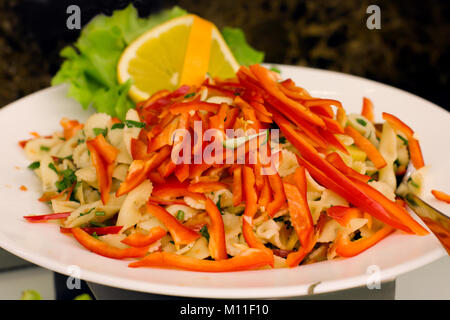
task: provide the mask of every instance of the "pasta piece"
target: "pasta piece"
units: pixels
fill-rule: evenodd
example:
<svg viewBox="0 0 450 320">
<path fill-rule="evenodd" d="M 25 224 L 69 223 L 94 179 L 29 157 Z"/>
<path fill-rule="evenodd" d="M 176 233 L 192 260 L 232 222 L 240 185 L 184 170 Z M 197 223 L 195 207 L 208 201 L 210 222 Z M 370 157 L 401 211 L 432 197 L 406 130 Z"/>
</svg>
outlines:
<svg viewBox="0 0 450 320">
<path fill-rule="evenodd" d="M 142 216 L 140 209 L 144 207 L 153 190 L 153 186 L 150 180 L 146 180 L 138 186 L 127 194 L 119 213 L 116 225 L 123 226 L 122 232 L 133 226 L 139 222 Z"/>
<path fill-rule="evenodd" d="M 307 201 L 310 208 L 314 224 L 316 224 L 320 216 L 321 212 L 329 208 L 333 205 L 334 206 L 348 206 L 348 202 L 343 198 L 336 193 L 328 189 L 325 189 L 322 194 L 320 200 L 312 201 Z"/>
<path fill-rule="evenodd" d="M 198 200 L 191 198 L 193 197 L 185 196 L 184 199 L 187 205 L 195 209 L 201 210 L 205 210 L 205 201 L 203 200 Z"/>
<path fill-rule="evenodd" d="M 128 172 L 129 166 L 125 164 L 118 164 L 114 169 L 112 177 L 120 181 L 125 181 L 126 177 Z"/>
<path fill-rule="evenodd" d="M 75 148 L 73 152 L 73 160 L 77 168 L 84 168 L 92 165 L 91 161 L 87 147 L 85 143 L 81 143 L 76 147 Z"/>
<path fill-rule="evenodd" d="M 378 147 L 378 143 L 379 143 L 376 137 L 376 131 L 374 125 L 369 120 L 362 116 L 358 114 L 348 114 L 347 117 L 348 124 L 356 130 L 367 139 L 376 147 Z"/>
<path fill-rule="evenodd" d="M 207 99 L 206 102 L 210 103 L 214 103 L 218 104 L 225 103 L 229 105 L 232 105 L 234 100 L 228 97 L 218 96 L 214 96 Z"/>
<path fill-rule="evenodd" d="M 387 165 L 379 170 L 379 176 L 378 180 L 385 183 L 390 186 L 392 191 L 394 192 L 397 186 L 396 176 L 394 169 L 394 162 L 397 158 L 397 137 L 393 129 L 388 122 L 384 122 L 382 132 L 379 145 L 379 152 L 383 157 Z"/>
<path fill-rule="evenodd" d="M 93 188 L 98 189 L 98 185 L 96 169 L 92 166 L 88 166 L 83 168 L 76 171 L 75 174 L 76 175 L 78 180 L 84 181 L 93 187 Z"/>
<path fill-rule="evenodd" d="M 125 199 L 125 197 L 116 198 L 114 194 L 110 194 L 110 198 L 107 204 L 103 205 L 102 201 L 100 200 L 83 205 L 74 210 L 64 223 L 64 226 L 68 228 L 78 227 L 88 223 L 92 220 L 99 222 L 105 221 L 115 215 L 120 210 L 123 203 Z M 105 213 L 100 216 L 96 215 L 96 212 L 100 212 Z"/>
<path fill-rule="evenodd" d="M 193 208 L 185 205 L 175 204 L 174 205 L 170 205 L 165 208 L 168 212 L 179 219 L 178 216 L 179 211 L 183 212 L 182 216 L 183 216 L 182 220 L 179 221 L 187 221 L 198 213 L 199 213 L 199 210 Z"/>
<path fill-rule="evenodd" d="M 104 130 L 108 128 L 110 124 L 111 120 L 111 116 L 108 115 L 104 113 L 95 113 L 87 119 L 83 128 L 84 134 L 87 139 L 91 139 L 95 138 L 98 134 L 99 129 Z"/>
<path fill-rule="evenodd" d="M 299 167 L 296 156 L 294 153 L 285 149 L 281 149 L 281 161 L 278 170 L 280 177 L 284 177 L 289 175 L 295 172 L 295 170 Z"/>
<path fill-rule="evenodd" d="M 51 203 L 53 211 L 53 212 L 57 213 L 62 212 L 71 212 L 77 209 L 80 205 L 80 203 L 73 201 L 69 201 L 53 199 L 52 201 L 51 199 Z"/>
<path fill-rule="evenodd" d="M 204 237 L 200 237 L 202 238 L 197 239 L 193 245 L 191 249 L 184 253 L 184 255 L 195 258 L 200 259 L 204 259 L 209 258 L 210 254 L 208 246 L 208 242 Z"/>
<path fill-rule="evenodd" d="M 50 156 L 55 156 L 63 144 L 63 141 L 58 138 L 52 137 L 54 138 L 38 138 L 31 140 L 26 144 L 24 148 L 25 154 L 28 159 L 32 161 L 40 161 L 43 157 Z"/>
<path fill-rule="evenodd" d="M 395 194 L 390 185 L 382 181 L 369 181 L 368 184 L 380 192 L 390 200 L 393 201 L 395 201 Z"/>
<path fill-rule="evenodd" d="M 137 139 L 141 130 L 140 128 L 136 127 L 131 127 L 125 126 L 123 130 L 123 141 L 126 149 L 129 155 L 131 156 L 131 139 Z M 136 122 L 140 122 L 140 120 L 139 115 L 135 109 L 129 109 L 126 115 L 126 120 L 134 121 Z"/>
<path fill-rule="evenodd" d="M 57 190 L 55 183 L 59 180 L 59 177 L 57 173 L 52 169 L 51 170 L 50 166 L 56 167 L 50 155 L 45 155 L 41 158 L 39 171 L 40 173 L 40 177 L 42 181 L 43 191 L 46 192 L 56 192 Z"/>
<path fill-rule="evenodd" d="M 222 208 L 229 207 L 233 206 L 233 202 L 232 195 L 231 191 L 227 189 L 221 189 L 214 192 L 213 193 L 212 201 L 216 204 L 220 201 L 220 207 Z"/>
</svg>

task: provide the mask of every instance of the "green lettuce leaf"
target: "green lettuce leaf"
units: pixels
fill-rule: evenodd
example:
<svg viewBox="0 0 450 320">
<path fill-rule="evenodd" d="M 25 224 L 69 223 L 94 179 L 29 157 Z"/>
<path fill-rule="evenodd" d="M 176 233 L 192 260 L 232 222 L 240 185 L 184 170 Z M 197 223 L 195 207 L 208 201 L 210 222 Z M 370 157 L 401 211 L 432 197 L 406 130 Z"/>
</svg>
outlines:
<svg viewBox="0 0 450 320">
<path fill-rule="evenodd" d="M 262 63 L 264 59 L 264 53 L 260 51 L 254 49 L 247 43 L 244 32 L 238 28 L 224 27 L 221 32 L 226 42 L 230 48 L 239 64 L 247 66 L 254 64 Z"/>
<path fill-rule="evenodd" d="M 117 80 L 116 71 L 117 64 L 124 49 L 135 39 L 148 30 L 168 20 L 187 14 L 185 10 L 175 7 L 150 16 L 146 18 L 139 18 L 138 13 L 134 6 L 130 4 L 126 9 L 115 11 L 112 16 L 100 15 L 95 17 L 82 31 L 80 36 L 74 45 L 64 47 L 60 54 L 64 59 L 60 69 L 52 79 L 52 85 L 57 85 L 63 83 L 69 83 L 68 95 L 78 101 L 85 109 L 92 105 L 97 111 L 106 113 L 123 120 L 127 111 L 135 105 L 127 95 L 132 81 L 120 85 Z M 225 28 L 224 37 L 239 63 L 246 65 L 261 62 L 264 55 L 248 46 L 242 31 L 235 29 Z"/>
</svg>

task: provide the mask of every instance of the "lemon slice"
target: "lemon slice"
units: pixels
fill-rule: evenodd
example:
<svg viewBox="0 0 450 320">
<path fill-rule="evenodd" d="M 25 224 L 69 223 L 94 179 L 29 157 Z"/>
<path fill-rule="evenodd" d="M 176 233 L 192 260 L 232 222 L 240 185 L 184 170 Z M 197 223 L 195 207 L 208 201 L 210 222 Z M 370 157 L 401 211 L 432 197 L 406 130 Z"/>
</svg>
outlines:
<svg viewBox="0 0 450 320">
<path fill-rule="evenodd" d="M 147 99 L 151 94 L 163 89 L 173 90 L 182 84 L 193 85 L 199 85 L 205 78 L 207 72 L 211 77 L 228 78 L 234 77 L 239 65 L 221 35 L 220 31 L 212 23 L 190 14 L 170 20 L 146 32 L 129 45 L 121 55 L 117 68 L 118 80 L 121 84 L 132 78 L 133 83 L 129 92 L 130 97 L 136 102 Z"/>
</svg>

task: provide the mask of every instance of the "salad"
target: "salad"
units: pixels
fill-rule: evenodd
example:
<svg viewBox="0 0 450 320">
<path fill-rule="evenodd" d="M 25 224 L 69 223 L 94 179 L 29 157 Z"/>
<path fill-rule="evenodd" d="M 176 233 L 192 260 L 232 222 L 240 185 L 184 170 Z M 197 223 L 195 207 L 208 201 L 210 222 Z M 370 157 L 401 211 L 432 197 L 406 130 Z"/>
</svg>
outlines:
<svg viewBox="0 0 450 320">
<path fill-rule="evenodd" d="M 59 224 L 61 232 L 70 235 L 85 248 L 97 254 L 113 259 L 133 259 L 128 267 L 161 267 L 207 272 L 224 272 L 268 268 L 290 267 L 357 255 L 371 247 L 396 230 L 419 236 L 429 234 L 408 212 L 405 203 L 396 196 L 398 177 L 403 176 L 410 161 L 417 170 L 408 181 L 408 187 L 419 194 L 423 183 L 425 166 L 419 143 L 412 129 L 392 114 L 384 113 L 382 125 L 374 123 L 374 109 L 371 101 L 365 97 L 361 114 L 347 114 L 340 101 L 312 96 L 290 79 L 282 79 L 279 73 L 256 63 L 241 64 L 232 78 L 214 77 L 205 72 L 200 82 L 180 84 L 172 88 L 150 92 L 147 98 L 136 103 L 125 96 L 127 103 L 111 109 L 101 107 L 83 123 L 73 119 L 61 119 L 62 130 L 47 136 L 36 135 L 31 139 L 20 143 L 31 162 L 30 167 L 42 181 L 43 194 L 39 201 L 48 202 L 53 212 L 45 215 L 28 215 L 24 218 L 31 222 L 53 221 Z M 86 100 L 90 101 L 114 88 L 105 86 Z M 125 79 L 127 93 L 132 83 Z M 184 74 L 199 70 L 183 69 Z"/>
</svg>

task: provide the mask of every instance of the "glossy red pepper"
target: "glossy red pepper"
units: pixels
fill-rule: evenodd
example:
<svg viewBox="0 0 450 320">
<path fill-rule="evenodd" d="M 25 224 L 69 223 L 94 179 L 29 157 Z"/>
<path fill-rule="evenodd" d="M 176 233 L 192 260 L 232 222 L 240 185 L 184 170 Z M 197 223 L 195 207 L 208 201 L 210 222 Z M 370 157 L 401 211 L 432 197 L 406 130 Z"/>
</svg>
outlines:
<svg viewBox="0 0 450 320">
<path fill-rule="evenodd" d="M 167 232 L 162 228 L 158 226 L 155 227 L 149 230 L 148 234 L 146 234 L 139 232 L 135 232 L 131 234 L 121 241 L 123 243 L 133 247 L 146 247 L 154 243 L 159 240 L 166 235 Z"/>
<path fill-rule="evenodd" d="M 248 249 L 248 250 L 232 258 L 218 261 L 196 259 L 196 258 L 165 252 L 158 252 L 152 253 L 140 260 L 129 264 L 129 267 L 135 268 L 138 267 L 150 267 L 175 268 L 192 271 L 203 272 L 230 272 L 248 270 L 262 267 L 271 264 L 273 258 L 264 251 L 257 249 Z"/>
<path fill-rule="evenodd" d="M 72 228 L 72 233 L 78 242 L 82 245 L 87 249 L 97 254 L 107 257 L 117 259 L 132 258 L 136 258 L 143 257 L 148 251 L 148 247 L 134 248 L 136 247 L 124 248 L 120 248 L 114 247 L 100 240 L 95 238 L 80 228 Z"/>
<path fill-rule="evenodd" d="M 211 199 L 207 198 L 205 204 L 206 211 L 209 217 L 211 222 L 208 227 L 210 237 L 209 242 L 209 250 L 213 259 L 218 260 L 223 260 L 228 258 L 226 247 L 225 232 L 224 225 L 221 213 Z"/>
</svg>

